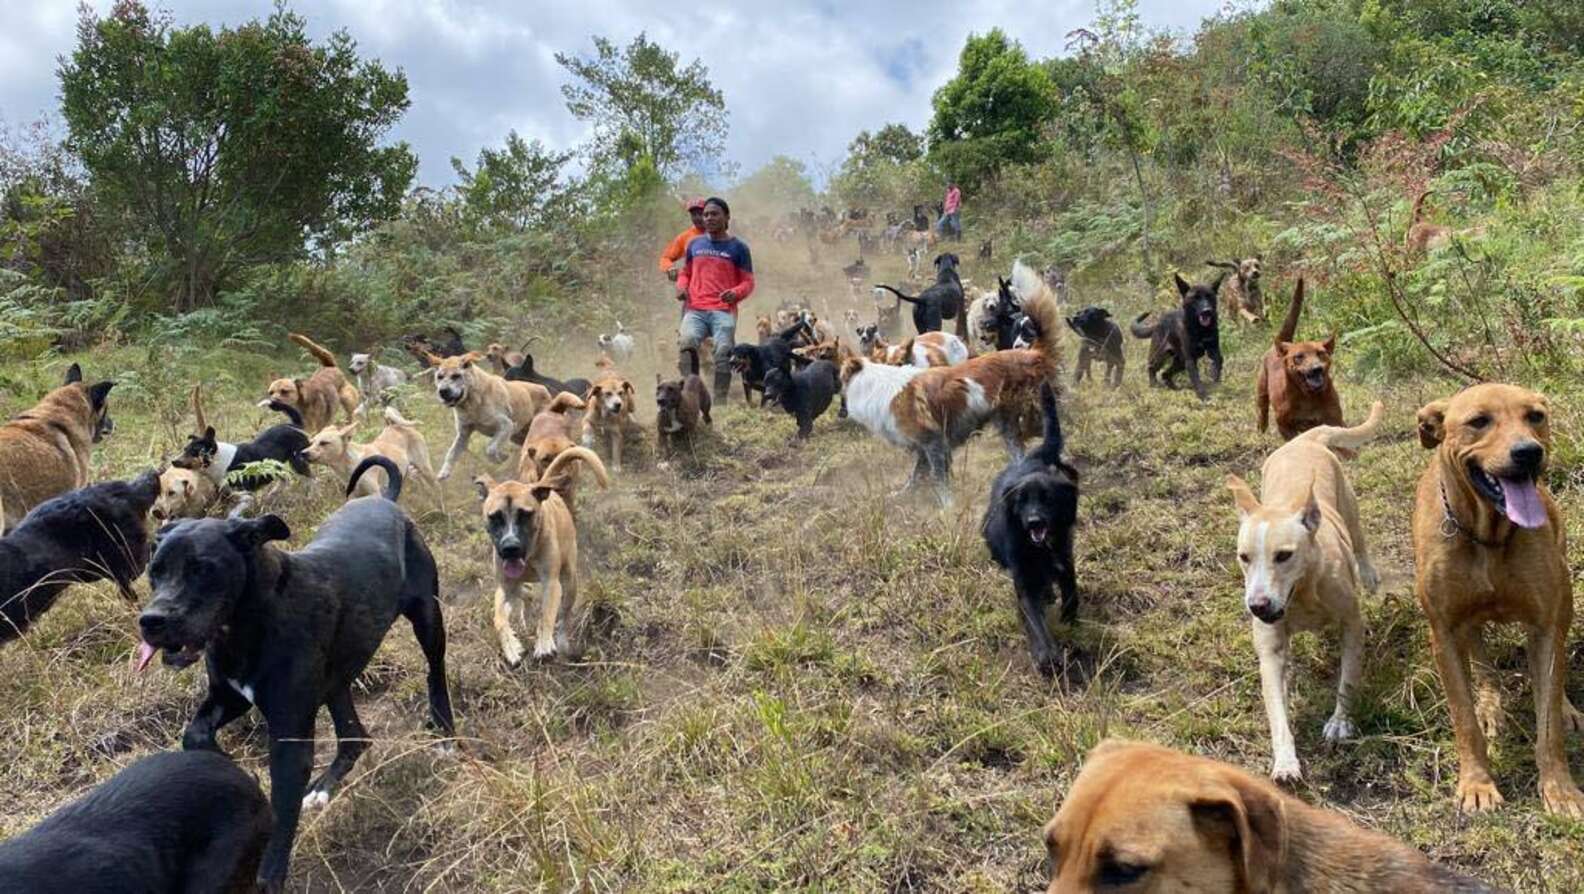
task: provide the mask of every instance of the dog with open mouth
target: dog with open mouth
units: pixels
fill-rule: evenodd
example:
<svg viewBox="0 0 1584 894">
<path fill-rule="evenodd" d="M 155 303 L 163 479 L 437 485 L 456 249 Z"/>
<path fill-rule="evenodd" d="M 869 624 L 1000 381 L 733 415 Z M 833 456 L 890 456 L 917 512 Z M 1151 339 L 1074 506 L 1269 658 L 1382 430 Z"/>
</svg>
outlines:
<svg viewBox="0 0 1584 894">
<path fill-rule="evenodd" d="M 1199 370 L 1199 359 L 1208 357 L 1211 364 L 1211 381 L 1220 384 L 1223 363 L 1219 335 L 1217 296 L 1227 275 L 1218 276 L 1209 286 L 1190 284 L 1178 273 L 1173 278 L 1181 299 L 1181 306 L 1164 313 L 1153 323 L 1144 323 L 1150 312 L 1140 314 L 1129 327 L 1135 338 L 1151 340 L 1147 366 L 1150 385 L 1154 387 L 1161 382 L 1169 389 L 1176 389 L 1175 376 L 1186 369 L 1192 387 L 1202 402 L 1209 398 Z"/>
<path fill-rule="evenodd" d="M 1497 683 L 1484 646 L 1484 626 L 1489 623 L 1519 623 L 1526 628 L 1529 675 L 1535 701 L 1535 753 L 1541 798 L 1547 812 L 1584 819 L 1584 795 L 1572 780 L 1563 744 L 1564 730 L 1584 731 L 1584 719 L 1566 696 L 1567 640 L 1573 615 L 1572 577 L 1566 557 L 1565 526 L 1559 507 L 1542 483 L 1551 444 L 1551 407 L 1543 395 L 1511 384 L 1480 384 L 1424 406 L 1418 413 L 1420 442 L 1433 453 L 1418 483 L 1413 520 L 1416 596 L 1429 622 L 1432 650 L 1446 695 L 1458 752 L 1457 802 L 1466 811 L 1491 810 L 1503 800 L 1490 771 L 1487 744 L 1503 716 Z"/>
<path fill-rule="evenodd" d="M 257 880 L 262 891 L 282 890 L 302 809 L 324 806 L 370 742 L 357 716 L 351 690 L 398 616 L 408 618 L 427 662 L 430 724 L 448 738 L 455 732 L 445 673 L 445 631 L 441 614 L 437 565 L 415 522 L 396 504 L 402 481 L 400 469 L 385 456 L 366 457 L 353 472 L 346 491 L 352 494 L 365 471 L 378 465 L 388 476 L 383 495 L 351 499 L 320 525 L 311 543 L 292 553 L 269 545 L 290 538 L 290 530 L 281 518 L 187 520 L 161 528 L 149 569 L 152 596 L 138 620 L 141 639 L 135 663 L 141 672 L 159 652 L 168 667 L 179 669 L 205 658 L 208 692 L 183 733 L 183 750 L 219 750 L 217 731 L 256 706 L 263 717 L 269 733 L 273 827 Z M 311 786 L 316 717 L 321 706 L 329 707 L 339 742 L 333 762 Z"/>
<path fill-rule="evenodd" d="M 1316 426 L 1344 424 L 1341 403 L 1332 378 L 1332 366 L 1336 345 L 1335 335 L 1324 341 L 1294 341 L 1305 292 L 1305 279 L 1299 277 L 1283 323 L 1271 347 L 1262 358 L 1256 381 L 1256 414 L 1258 431 L 1265 433 L 1272 415 L 1279 433 L 1287 441 Z"/>
<path fill-rule="evenodd" d="M 485 355 L 471 352 L 463 355 L 442 358 L 432 354 L 436 395 L 443 405 L 453 410 L 456 434 L 436 477 L 442 481 L 449 478 L 458 460 L 465 451 L 473 433 L 478 432 L 491 438 L 484 453 L 490 461 L 500 463 L 508 457 L 505 446 L 510 441 L 521 442 L 534 415 L 551 401 L 551 394 L 545 386 L 530 382 L 509 380 L 490 373 L 479 363 Z"/>
</svg>

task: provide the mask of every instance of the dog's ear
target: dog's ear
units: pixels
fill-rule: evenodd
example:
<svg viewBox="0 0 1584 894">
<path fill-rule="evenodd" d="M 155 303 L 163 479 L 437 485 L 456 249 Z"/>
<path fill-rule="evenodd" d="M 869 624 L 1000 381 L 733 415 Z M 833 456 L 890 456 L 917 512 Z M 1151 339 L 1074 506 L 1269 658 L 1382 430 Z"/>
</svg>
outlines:
<svg viewBox="0 0 1584 894">
<path fill-rule="evenodd" d="M 291 535 L 290 530 L 285 521 L 273 514 L 267 514 L 255 519 L 233 520 L 227 532 L 228 538 L 240 548 L 244 550 L 252 550 L 267 542 L 287 540 Z"/>
<path fill-rule="evenodd" d="M 1219 779 L 1207 780 L 1204 789 L 1188 804 L 1193 822 L 1202 835 L 1226 842 L 1228 851 L 1240 865 L 1245 886 L 1241 889 L 1252 894 L 1268 894 L 1277 890 L 1285 863 L 1286 835 L 1284 812 L 1279 795 L 1238 771 L 1227 769 L 1222 772 Z"/>
<path fill-rule="evenodd" d="M 68 368 L 65 374 L 63 384 L 67 385 L 83 381 L 83 375 L 79 364 L 74 362 Z"/>
<path fill-rule="evenodd" d="M 635 399 L 635 389 L 631 382 L 624 380 L 621 386 L 621 390 L 625 396 L 626 395 L 629 400 Z"/>
<path fill-rule="evenodd" d="M 490 491 L 495 487 L 497 483 L 493 477 L 487 474 L 476 476 L 473 481 L 478 498 L 482 503 L 488 496 Z"/>
<path fill-rule="evenodd" d="M 1240 516 L 1245 516 L 1258 510 L 1261 505 L 1245 481 L 1235 474 L 1229 474 L 1225 480 L 1226 487 L 1231 491 Z"/>
<path fill-rule="evenodd" d="M 336 433 L 343 439 L 349 440 L 356 430 L 358 425 L 356 422 L 352 422 L 338 428 Z"/>
<path fill-rule="evenodd" d="M 1326 340 L 1322 344 L 1327 354 L 1334 354 L 1337 340 L 1337 335 L 1334 333 Z"/>
<path fill-rule="evenodd" d="M 431 367 L 438 367 L 445 359 L 429 351 L 425 350 L 420 352 L 425 360 Z"/>
<path fill-rule="evenodd" d="M 657 388 L 662 384 L 663 380 L 659 372 L 655 372 L 655 382 Z M 589 396 L 591 400 L 595 391 L 591 390 Z"/>
<path fill-rule="evenodd" d="M 1108 309 L 1100 308 L 1094 308 L 1098 315 L 1098 316 L 1104 319 L 1111 319 L 1112 316 Z"/>
<path fill-rule="evenodd" d="M 1299 522 L 1312 534 L 1318 530 L 1322 519 L 1320 507 L 1314 492 L 1314 484 L 1312 480 L 1306 501 L 1299 510 Z"/>
<path fill-rule="evenodd" d="M 96 411 L 102 408 L 105 404 L 108 394 L 117 382 L 109 380 L 96 383 L 89 387 L 88 391 L 91 407 Z"/>
<path fill-rule="evenodd" d="M 1417 412 L 1418 433 L 1421 444 L 1425 449 L 1432 449 L 1440 445 L 1445 435 L 1445 413 L 1450 401 L 1446 399 L 1440 399 L 1424 406 Z"/>
<path fill-rule="evenodd" d="M 215 430 L 211 425 L 205 428 L 202 440 L 213 442 L 216 438 L 216 434 Z"/>
<path fill-rule="evenodd" d="M 1174 272 L 1173 277 L 1177 290 L 1181 296 L 1186 297 L 1192 288 L 1191 284 L 1186 281 L 1179 273 Z"/>
<path fill-rule="evenodd" d="M 1221 288 L 1228 276 L 1230 272 L 1224 272 L 1214 279 L 1209 287 L 1213 294 L 1214 293 L 1218 294 Z"/>
<path fill-rule="evenodd" d="M 566 479 L 559 475 L 555 478 L 542 480 L 534 484 L 531 488 L 531 492 L 534 498 L 542 504 L 557 490 L 566 486 Z"/>
<path fill-rule="evenodd" d="M 1274 346 L 1279 357 L 1285 358 L 1292 348 L 1292 343 L 1281 341 L 1277 341 Z"/>
</svg>

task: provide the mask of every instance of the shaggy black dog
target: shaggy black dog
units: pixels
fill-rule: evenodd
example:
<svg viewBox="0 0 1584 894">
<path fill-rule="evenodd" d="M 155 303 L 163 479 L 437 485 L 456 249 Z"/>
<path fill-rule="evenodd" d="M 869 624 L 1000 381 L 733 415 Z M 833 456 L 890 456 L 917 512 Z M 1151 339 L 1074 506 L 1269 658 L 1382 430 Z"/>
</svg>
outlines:
<svg viewBox="0 0 1584 894">
<path fill-rule="evenodd" d="M 553 397 L 560 393 L 570 393 L 580 398 L 586 397 L 591 387 L 589 380 L 581 378 L 568 379 L 564 381 L 536 372 L 532 355 L 524 352 L 521 364 L 507 368 L 502 377 L 509 381 L 521 381 L 539 384 L 548 389 Z"/>
<path fill-rule="evenodd" d="M 805 440 L 811 435 L 813 420 L 827 410 L 840 389 L 839 373 L 835 364 L 828 360 L 816 360 L 805 367 L 789 374 L 779 369 L 768 370 L 765 379 L 764 398 L 778 404 L 797 419 L 799 440 Z"/>
<path fill-rule="evenodd" d="M 158 472 L 150 471 L 129 482 L 113 481 L 93 484 L 40 503 L 0 541 L 0 644 L 16 638 L 50 607 L 69 584 L 111 579 L 129 602 L 137 602 L 130 586 L 147 565 L 149 550 L 145 520 L 160 492 Z"/>
<path fill-rule="evenodd" d="M 1148 361 L 1150 385 L 1156 385 L 1158 373 L 1168 388 L 1176 389 L 1175 376 L 1186 369 L 1194 391 L 1201 400 L 1207 400 L 1207 392 L 1199 373 L 1199 358 L 1210 357 L 1212 382 L 1220 384 L 1223 362 L 1219 341 L 1217 295 L 1226 275 L 1221 275 L 1210 285 L 1191 285 L 1178 274 L 1173 276 L 1181 298 L 1181 307 L 1164 313 L 1153 325 L 1143 323 L 1149 313 L 1141 314 L 1129 327 L 1135 337 L 1152 339 Z"/>
<path fill-rule="evenodd" d="M 1099 358 L 1106 364 L 1106 383 L 1114 388 L 1121 384 L 1125 363 L 1121 328 L 1112 319 L 1109 310 L 1095 306 L 1088 306 L 1067 319 L 1067 324 L 1082 339 L 1074 379 L 1075 384 L 1081 383 L 1085 377 L 1092 378 L 1090 367 L 1094 359 Z"/>
<path fill-rule="evenodd" d="M 796 340 L 805 335 L 812 342 L 813 333 L 804 320 L 800 319 L 782 331 L 770 335 L 757 345 L 737 344 L 731 349 L 730 358 L 732 369 L 740 375 L 742 380 L 745 402 L 752 406 L 752 392 L 757 390 L 761 394 L 760 407 L 765 403 L 765 376 L 772 368 L 789 374 Z"/>
<path fill-rule="evenodd" d="M 214 427 L 207 425 L 203 434 L 191 436 L 181 455 L 171 461 L 172 466 L 204 472 L 218 485 L 227 485 L 237 490 L 254 491 L 274 480 L 268 476 L 250 476 L 236 482 L 226 480 L 229 473 L 255 462 L 270 460 L 286 463 L 299 475 L 308 476 L 312 472 L 301 454 L 309 445 L 309 438 L 302 428 L 302 417 L 295 408 L 277 401 L 270 401 L 269 408 L 285 415 L 291 420 L 290 424 L 277 424 L 261 432 L 251 441 L 235 445 L 218 441 Z"/>
<path fill-rule="evenodd" d="M 1053 601 L 1053 583 L 1061 589 L 1062 621 L 1071 622 L 1076 616 L 1078 601 L 1073 554 L 1073 529 L 1076 522 L 1079 491 L 1077 470 L 1062 460 L 1063 439 L 1053 390 L 1048 383 L 1041 386 L 1040 397 L 1044 420 L 1044 440 L 1036 449 L 1004 469 L 995 480 L 983 525 L 983 536 L 993 558 L 1011 577 L 1035 665 L 1045 674 L 1053 674 L 1062 664 L 1060 652 L 1046 625 L 1046 610 Z"/>
<path fill-rule="evenodd" d="M 955 254 L 945 253 L 936 257 L 934 262 L 937 272 L 937 279 L 935 283 L 916 296 L 907 295 L 889 285 L 880 284 L 876 288 L 889 291 L 899 299 L 913 304 L 913 317 L 918 334 L 941 330 L 945 319 L 957 320 L 956 334 L 966 342 L 968 338 L 964 308 L 964 293 L 957 267 L 960 262 Z"/>
<path fill-rule="evenodd" d="M 231 891 L 252 890 L 254 875 L 270 831 L 269 807 L 256 781 L 224 756 L 211 752 L 163 752 L 141 758 L 86 795 L 56 811 L 31 830 L 0 844 L 0 877 L 7 890 L 36 892 Z"/>
</svg>

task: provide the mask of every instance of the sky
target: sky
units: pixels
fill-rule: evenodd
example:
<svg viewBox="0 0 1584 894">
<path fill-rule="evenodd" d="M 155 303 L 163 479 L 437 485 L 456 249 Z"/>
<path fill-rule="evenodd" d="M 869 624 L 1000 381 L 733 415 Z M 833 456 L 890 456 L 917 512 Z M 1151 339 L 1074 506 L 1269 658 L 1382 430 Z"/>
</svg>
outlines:
<svg viewBox="0 0 1584 894">
<path fill-rule="evenodd" d="M 835 167 L 855 133 L 897 120 L 919 131 L 928 124 L 931 94 L 952 76 L 966 36 L 1000 26 L 1036 59 L 1062 53 L 1067 33 L 1093 19 L 1093 0 L 914 0 L 907 2 L 848 0 L 729 0 L 714 4 L 646 3 L 635 0 L 297 0 L 293 8 L 306 17 L 315 39 L 344 28 L 364 54 L 406 72 L 412 106 L 390 136 L 410 143 L 420 158 L 419 184 L 438 187 L 455 181 L 449 160 L 455 155 L 471 166 L 480 147 L 499 145 L 510 129 L 555 148 L 571 148 L 586 139 L 586 127 L 568 114 L 559 88 L 566 78 L 554 57 L 557 52 L 591 53 L 595 33 L 623 45 L 640 32 L 689 60 L 702 58 L 731 115 L 726 157 L 748 173 L 777 154 L 800 159 L 819 177 Z M 76 0 L 8 0 L 0 5 L 0 120 L 15 128 L 46 114 L 58 117 L 57 59 L 74 49 Z M 232 25 L 270 13 L 269 0 L 163 0 L 178 24 Z M 1190 33 L 1225 0 L 1139 0 L 1140 11 L 1148 27 Z M 112 0 L 92 0 L 91 6 L 103 12 Z"/>
</svg>

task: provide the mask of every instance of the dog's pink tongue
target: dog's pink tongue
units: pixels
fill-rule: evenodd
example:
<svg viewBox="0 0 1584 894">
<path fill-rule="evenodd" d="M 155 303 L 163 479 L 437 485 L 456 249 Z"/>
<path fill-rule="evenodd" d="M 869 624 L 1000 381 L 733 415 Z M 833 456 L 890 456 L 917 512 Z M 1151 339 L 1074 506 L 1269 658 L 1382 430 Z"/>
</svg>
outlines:
<svg viewBox="0 0 1584 894">
<path fill-rule="evenodd" d="M 1506 515 L 1513 523 L 1525 528 L 1538 528 L 1546 525 L 1547 517 L 1535 481 L 1531 479 L 1519 479 L 1499 478 L 1504 495 Z"/>
<path fill-rule="evenodd" d="M 140 641 L 135 660 L 135 670 L 142 673 L 146 668 L 156 653 L 156 649 L 146 642 Z"/>
<path fill-rule="evenodd" d="M 515 579 L 521 577 L 526 569 L 526 561 L 519 559 L 514 559 L 503 562 L 502 568 L 503 572 L 508 578 Z"/>
</svg>

